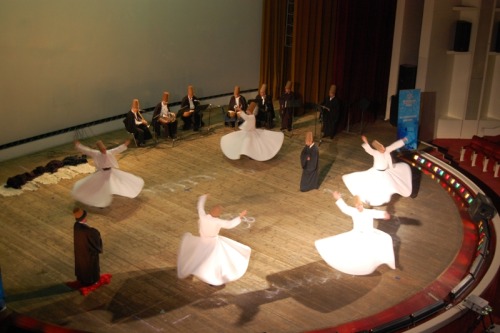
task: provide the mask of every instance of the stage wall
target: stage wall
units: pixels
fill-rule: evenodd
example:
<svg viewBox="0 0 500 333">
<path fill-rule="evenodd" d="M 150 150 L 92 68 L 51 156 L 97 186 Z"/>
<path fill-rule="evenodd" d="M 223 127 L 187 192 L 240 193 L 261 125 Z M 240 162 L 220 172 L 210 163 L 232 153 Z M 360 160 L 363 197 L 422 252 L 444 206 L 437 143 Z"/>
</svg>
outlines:
<svg viewBox="0 0 500 333">
<path fill-rule="evenodd" d="M 133 98 L 139 98 L 142 108 L 152 107 L 159 101 L 164 90 L 170 91 L 170 102 L 179 101 L 186 93 L 187 84 L 194 84 L 197 97 L 212 96 L 232 92 L 234 85 L 239 84 L 242 90 L 258 88 L 259 76 L 262 1 L 248 0 L 139 0 L 3 0 L 0 4 L 0 63 L 1 69 L 0 92 L 2 123 L 0 133 L 0 145 L 86 123 L 126 113 Z"/>
</svg>

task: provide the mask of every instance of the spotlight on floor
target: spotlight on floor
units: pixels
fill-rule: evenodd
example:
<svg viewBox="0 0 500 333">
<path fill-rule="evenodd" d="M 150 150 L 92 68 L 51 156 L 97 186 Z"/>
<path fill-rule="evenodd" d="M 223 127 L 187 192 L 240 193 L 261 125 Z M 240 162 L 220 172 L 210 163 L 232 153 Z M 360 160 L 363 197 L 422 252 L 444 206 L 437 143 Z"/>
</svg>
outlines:
<svg viewBox="0 0 500 333">
<path fill-rule="evenodd" d="M 469 207 L 468 211 L 471 218 L 475 223 L 483 219 L 487 220 L 491 220 L 497 213 L 495 208 L 490 198 L 485 195 L 481 193 L 477 193 L 477 195 Z"/>
<path fill-rule="evenodd" d="M 412 313 L 411 316 L 414 323 L 416 323 L 429 317 L 435 314 L 439 311 L 447 306 L 447 304 L 444 300 L 440 300 L 435 303 L 428 306 Z"/>
<path fill-rule="evenodd" d="M 471 286 L 474 281 L 474 277 L 469 273 L 465 278 L 461 280 L 461 281 L 456 287 L 452 289 L 450 293 L 450 297 L 453 301 L 457 299 Z"/>
<path fill-rule="evenodd" d="M 477 278 L 480 271 L 485 261 L 482 255 L 478 255 L 471 266 L 470 270 L 469 271 L 471 275 L 475 278 Z"/>
<path fill-rule="evenodd" d="M 409 316 L 405 316 L 376 327 L 370 330 L 369 332 L 372 333 L 387 333 L 396 332 L 409 327 L 412 325 L 412 318 Z"/>
</svg>

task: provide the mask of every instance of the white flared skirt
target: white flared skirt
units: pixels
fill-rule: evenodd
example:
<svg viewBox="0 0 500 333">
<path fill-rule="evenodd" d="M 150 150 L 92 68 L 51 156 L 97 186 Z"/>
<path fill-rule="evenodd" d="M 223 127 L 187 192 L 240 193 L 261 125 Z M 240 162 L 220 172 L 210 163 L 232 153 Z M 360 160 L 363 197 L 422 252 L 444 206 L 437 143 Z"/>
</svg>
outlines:
<svg viewBox="0 0 500 333">
<path fill-rule="evenodd" d="M 113 195 L 117 195 L 134 198 L 140 193 L 144 185 L 144 179 L 118 169 L 112 169 L 110 170 L 101 170 L 76 182 L 73 188 L 72 193 L 73 197 L 78 201 L 87 205 L 97 207 L 106 207 L 111 204 Z"/>
<path fill-rule="evenodd" d="M 240 155 L 245 155 L 257 161 L 265 161 L 274 157 L 280 150 L 284 140 L 284 133 L 260 129 L 250 131 L 240 130 L 224 135 L 221 139 L 220 144 L 223 154 L 228 158 L 234 160 L 240 159 Z"/>
<path fill-rule="evenodd" d="M 178 277 L 182 279 L 192 275 L 209 284 L 214 285 L 220 285 L 237 280 L 243 276 L 248 267 L 251 252 L 251 248 L 228 238 L 221 236 L 201 238 L 190 233 L 185 233 L 182 238 L 178 256 L 177 269 Z"/>
<path fill-rule="evenodd" d="M 396 163 L 393 168 L 383 171 L 379 171 L 373 168 L 364 171 L 347 174 L 342 176 L 344 183 L 352 195 L 358 195 L 362 201 L 372 206 L 379 206 L 389 202 L 391 199 L 392 195 L 396 193 L 404 197 L 409 197 L 412 192 L 412 178 L 411 169 L 409 165 L 405 163 Z"/>
<path fill-rule="evenodd" d="M 392 239 L 389 235 L 377 229 L 366 232 L 352 231 L 318 240 L 315 243 L 316 248 L 320 255 L 326 263 L 337 270 L 347 274 L 356 275 L 365 275 L 373 273 L 381 264 L 387 264 L 390 268 L 395 269 L 395 260 Z"/>
</svg>

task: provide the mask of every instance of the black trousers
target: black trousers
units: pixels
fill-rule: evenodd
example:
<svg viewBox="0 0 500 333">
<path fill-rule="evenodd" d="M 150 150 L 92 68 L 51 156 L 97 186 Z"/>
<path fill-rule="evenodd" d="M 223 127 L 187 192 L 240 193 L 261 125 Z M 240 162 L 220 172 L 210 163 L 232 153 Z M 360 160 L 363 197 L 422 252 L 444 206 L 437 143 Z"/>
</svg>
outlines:
<svg viewBox="0 0 500 333">
<path fill-rule="evenodd" d="M 146 140 L 148 140 L 152 138 L 152 135 L 147 126 L 143 124 L 136 126 L 136 131 L 134 132 L 134 136 L 138 144 L 144 144 Z"/>
<path fill-rule="evenodd" d="M 177 120 L 171 123 L 163 124 L 158 121 L 154 123 L 154 129 L 157 136 L 159 136 L 161 132 L 161 128 L 163 127 L 165 137 L 175 138 L 177 135 L 177 130 L 178 124 Z"/>
<path fill-rule="evenodd" d="M 183 130 L 188 130 L 192 128 L 195 131 L 199 130 L 199 128 L 203 126 L 202 115 L 199 113 L 194 112 L 196 113 L 194 113 L 187 117 L 182 116 L 181 118 L 183 122 Z"/>
</svg>

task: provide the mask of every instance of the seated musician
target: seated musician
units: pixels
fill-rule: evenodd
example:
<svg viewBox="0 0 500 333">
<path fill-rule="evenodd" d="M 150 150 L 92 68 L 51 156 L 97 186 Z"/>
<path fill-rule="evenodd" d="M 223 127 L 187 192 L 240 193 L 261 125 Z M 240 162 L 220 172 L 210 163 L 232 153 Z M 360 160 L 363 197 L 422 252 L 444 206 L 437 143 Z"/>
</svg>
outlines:
<svg viewBox="0 0 500 333">
<path fill-rule="evenodd" d="M 137 143 L 138 147 L 144 146 L 146 141 L 152 138 L 151 132 L 149 130 L 149 126 L 147 121 L 143 117 L 140 112 L 139 103 L 139 99 L 134 99 L 132 103 L 131 109 L 126 115 L 124 121 L 125 127 L 128 132 L 133 134 Z"/>
<path fill-rule="evenodd" d="M 256 113 L 256 128 L 262 127 L 266 127 L 271 130 L 274 126 L 274 122 L 275 114 L 273 103 L 272 96 L 266 93 L 266 84 L 262 84 L 261 89 L 260 87 L 259 94 L 255 97 L 255 101 L 257 104 L 258 109 Z"/>
<path fill-rule="evenodd" d="M 237 112 L 242 111 L 246 111 L 248 106 L 246 99 L 240 95 L 240 87 L 235 85 L 233 96 L 231 96 L 228 106 L 228 110 L 225 116 L 225 125 L 228 126 L 235 127 L 236 121 L 238 121 L 239 126 L 243 121 L 243 119 L 237 117 Z"/>
<path fill-rule="evenodd" d="M 177 118 L 182 119 L 183 123 L 183 130 L 188 130 L 192 128 L 194 132 L 195 131 L 199 131 L 199 128 L 203 126 L 204 124 L 202 120 L 202 114 L 199 109 L 200 102 L 194 94 L 194 89 L 192 85 L 189 85 L 187 95 L 182 99 L 181 103 L 181 107 L 177 114 Z"/>
<path fill-rule="evenodd" d="M 177 135 L 177 127 L 178 123 L 176 118 L 176 114 L 170 111 L 168 103 L 169 97 L 169 92 L 164 92 L 162 97 L 162 101 L 157 104 L 154 110 L 152 122 L 153 127 L 155 132 L 157 136 L 160 136 L 162 126 L 164 130 L 163 136 L 168 137 L 172 139 L 176 139 Z"/>
</svg>

